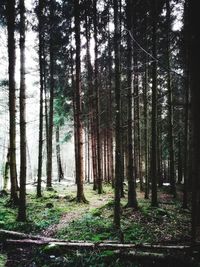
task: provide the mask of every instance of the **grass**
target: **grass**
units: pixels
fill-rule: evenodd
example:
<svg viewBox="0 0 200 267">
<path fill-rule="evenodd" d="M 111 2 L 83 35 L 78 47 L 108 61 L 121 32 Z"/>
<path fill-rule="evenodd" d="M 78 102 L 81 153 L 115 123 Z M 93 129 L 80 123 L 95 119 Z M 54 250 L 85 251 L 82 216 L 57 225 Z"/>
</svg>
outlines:
<svg viewBox="0 0 200 267">
<path fill-rule="evenodd" d="M 140 199 L 139 200 L 139 211 L 134 211 L 130 208 L 125 208 L 126 200 L 122 200 L 121 233 L 113 228 L 113 201 L 108 202 L 107 204 L 99 208 L 94 209 L 84 215 L 81 219 L 71 222 L 68 227 L 63 229 L 57 233 L 57 237 L 69 240 L 82 240 L 95 242 L 99 242 L 107 240 L 110 241 L 116 240 L 117 241 L 122 241 L 129 243 L 140 243 L 163 242 L 169 242 L 177 240 L 190 240 L 190 235 L 189 231 L 190 227 L 190 216 L 187 211 L 182 210 L 179 202 L 175 201 L 173 205 L 162 205 L 158 208 L 152 208 L 148 200 Z"/>
<path fill-rule="evenodd" d="M 63 228 L 58 231 L 56 235 L 59 238 L 69 240 L 83 240 L 97 243 L 103 241 L 135 243 L 176 242 L 190 239 L 190 235 L 189 231 L 190 227 L 190 214 L 188 210 L 183 210 L 179 201 L 174 201 L 165 190 L 159 193 L 159 198 L 164 204 L 160 204 L 158 208 L 151 208 L 149 200 L 145 200 L 142 194 L 138 192 L 138 200 L 139 208 L 136 212 L 129 208 L 125 208 L 127 201 L 124 197 L 121 201 L 121 231 L 116 230 L 113 226 L 113 210 L 114 206 L 113 197 L 113 189 L 109 186 L 104 186 L 104 192 L 101 196 L 94 192 L 91 185 L 85 186 L 85 196 L 90 201 L 90 205 L 82 204 L 78 204 L 73 200 L 76 195 L 76 188 L 56 188 L 56 191 L 45 191 L 42 198 L 35 198 L 35 192 L 28 192 L 27 199 L 27 213 L 28 221 L 24 223 L 16 222 L 17 213 L 17 209 L 8 206 L 9 197 L 0 198 L 0 228 L 30 233 L 34 234 L 40 232 L 53 224 L 57 224 L 61 218 L 63 214 L 73 211 L 72 215 L 77 212 L 80 216 L 76 218 L 71 217 L 70 222 Z M 90 252 L 82 251 L 72 251 L 66 254 L 57 250 L 57 255 L 53 252 L 48 253 L 44 249 L 36 255 L 35 261 L 40 267 L 51 266 L 74 266 L 91 266 L 95 267 L 114 266 L 123 267 L 160 266 L 136 262 L 132 262 L 127 259 L 121 258 L 108 250 L 101 252 L 94 251 Z M 6 260 L 4 256 L 0 256 L 0 263 Z M 101 206 L 94 205 L 98 200 Z M 104 200 L 101 205 L 102 198 Z"/>
<path fill-rule="evenodd" d="M 111 240 L 119 241 L 123 238 L 125 242 L 138 243 L 150 242 L 169 241 L 174 240 L 189 239 L 190 220 L 190 216 L 187 211 L 182 210 L 179 202 L 175 201 L 169 205 L 163 204 L 156 208 L 151 208 L 149 200 L 144 200 L 142 194 L 139 194 L 139 211 L 134 211 L 129 208 L 125 209 L 126 199 L 122 199 L 121 233 L 113 228 L 113 192 L 110 186 L 104 186 L 104 193 L 101 198 L 109 195 L 108 202 L 100 207 L 94 208 L 96 202 L 100 197 L 97 193 L 92 190 L 92 186 L 87 185 L 85 189 L 85 194 L 90 203 L 93 207 L 85 204 L 78 204 L 72 200 L 75 196 L 76 187 L 72 191 L 62 188 L 56 188 L 56 191 L 44 191 L 42 198 L 36 198 L 34 192 L 29 192 L 27 196 L 27 222 L 23 223 L 16 221 L 17 213 L 17 209 L 8 206 L 9 197 L 0 198 L 0 228 L 31 233 L 38 233 L 50 226 L 58 223 L 62 215 L 72 211 L 80 212 L 84 210 L 84 214 L 78 219 L 69 218 L 71 222 L 57 233 L 58 238 L 70 240 L 84 240 L 96 242 L 100 242 L 106 240 Z M 169 196 L 166 192 L 162 192 L 162 197 Z M 66 191 L 68 191 L 68 195 L 66 197 Z"/>
<path fill-rule="evenodd" d="M 77 206 L 75 202 L 70 202 L 70 200 L 74 195 L 70 195 L 65 198 L 64 196 L 59 196 L 55 191 L 51 192 L 49 191 L 45 191 L 42 198 L 36 198 L 34 193 L 27 194 L 27 222 L 22 223 L 16 221 L 17 215 L 17 208 L 10 207 L 8 204 L 9 200 L 9 197 L 0 198 L 0 207 L 1 211 L 0 216 L 0 228 L 8 230 L 13 230 L 17 231 L 37 233 L 51 225 L 58 223 L 63 213 L 66 213 L 73 209 Z"/>
<path fill-rule="evenodd" d="M 54 191 L 44 191 L 42 198 L 36 198 L 34 190 L 29 191 L 27 195 L 27 221 L 23 223 L 16 221 L 18 208 L 9 206 L 9 196 L 5 196 L 0 198 L 0 229 L 19 231 L 27 233 L 38 233 L 50 226 L 54 224 L 58 224 L 59 220 L 61 219 L 62 215 L 67 213 L 71 211 L 76 211 L 81 210 L 87 206 L 89 210 L 89 205 L 83 204 L 78 204 L 74 201 L 76 194 L 76 187 L 70 188 L 61 188 L 57 186 Z M 91 185 L 87 185 L 85 188 L 85 194 L 90 203 L 94 203 L 100 197 L 97 193 L 93 191 Z M 109 186 L 105 186 L 103 195 L 112 195 L 112 190 Z"/>
</svg>

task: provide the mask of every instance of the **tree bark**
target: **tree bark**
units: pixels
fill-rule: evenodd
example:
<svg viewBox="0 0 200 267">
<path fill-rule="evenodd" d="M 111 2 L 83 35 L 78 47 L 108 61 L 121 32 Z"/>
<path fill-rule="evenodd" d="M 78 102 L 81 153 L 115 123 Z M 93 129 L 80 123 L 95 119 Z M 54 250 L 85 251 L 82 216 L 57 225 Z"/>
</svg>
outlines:
<svg viewBox="0 0 200 267">
<path fill-rule="evenodd" d="M 41 197 L 42 195 L 41 188 L 42 168 L 42 159 L 43 139 L 43 101 L 44 81 L 44 62 L 43 57 L 44 59 L 43 50 L 44 43 L 43 30 L 43 1 L 41 0 L 39 2 L 39 12 L 38 16 L 39 24 L 38 23 L 39 31 L 39 59 L 40 79 L 40 101 L 39 120 L 39 139 L 38 158 L 38 168 L 37 187 L 37 197 Z"/>
<path fill-rule="evenodd" d="M 16 161 L 16 95 L 15 72 L 16 63 L 15 40 L 15 15 L 16 17 L 15 10 L 15 0 L 7 0 L 6 5 L 7 24 L 8 36 L 8 56 L 9 64 L 8 68 L 9 78 L 9 120 L 10 118 L 9 127 L 10 149 L 10 168 L 11 190 L 11 200 L 14 204 L 18 204 L 18 196 L 17 192 L 18 188 L 17 182 Z"/>
<path fill-rule="evenodd" d="M 7 153 L 5 166 L 3 178 L 3 190 L 6 191 L 7 191 L 8 187 L 9 174 L 10 166 L 10 149 L 8 146 L 8 151 Z"/>
<path fill-rule="evenodd" d="M 121 111 L 121 104 L 120 83 L 120 39 L 119 18 L 119 11 L 118 0 L 114 0 L 114 23 L 115 27 L 114 34 L 114 43 L 115 65 L 115 100 L 116 108 L 115 113 L 116 111 L 115 118 L 116 119 L 115 126 L 115 139 L 116 143 L 115 152 L 115 181 L 114 212 L 114 223 L 116 227 L 116 228 L 120 228 L 120 199 L 121 191 L 120 187 L 121 181 L 121 131 L 120 115 Z"/>
<path fill-rule="evenodd" d="M 94 0 L 94 30 L 95 50 L 94 52 L 95 56 L 95 61 L 94 66 L 95 64 L 94 71 L 94 85 L 96 92 L 96 121 L 97 141 L 97 176 L 98 174 L 97 180 L 98 194 L 101 194 L 102 192 L 102 174 L 101 163 L 102 161 L 101 154 L 100 127 L 100 97 L 99 93 L 98 74 L 98 44 L 97 33 L 98 35 L 97 26 L 97 22 L 98 24 L 97 17 L 97 0 Z"/>
<path fill-rule="evenodd" d="M 25 7 L 24 0 L 20 0 L 19 4 L 20 8 L 20 190 L 19 201 L 18 220 L 24 222 L 22 221 L 26 221 L 26 172 L 27 168 L 26 145 L 26 94 L 25 73 Z"/>
<path fill-rule="evenodd" d="M 53 105 L 54 99 L 54 89 L 55 85 L 54 74 L 55 69 L 54 64 L 54 56 L 55 58 L 54 52 L 55 48 L 54 47 L 53 31 L 54 23 L 54 13 L 53 0 L 50 4 L 50 24 L 51 28 L 50 33 L 50 42 L 49 46 L 50 60 L 50 93 L 49 112 L 48 131 L 48 144 L 47 163 L 47 188 L 52 188 L 52 149 L 53 129 L 53 119 L 54 107 L 53 109 L 54 103 Z"/>
<path fill-rule="evenodd" d="M 184 82 L 185 96 L 184 125 L 184 168 L 183 166 L 184 172 L 184 179 L 183 200 L 183 208 L 187 208 L 188 206 L 188 192 L 189 172 L 189 162 L 190 158 L 188 155 L 190 150 L 189 145 L 190 142 L 189 137 L 189 97 L 190 93 L 189 78 L 190 80 L 189 73 L 189 65 L 190 61 L 189 56 L 189 27 L 188 22 L 189 24 L 188 17 L 188 1 L 186 0 L 184 6 Z"/>
<path fill-rule="evenodd" d="M 64 175 L 62 167 L 61 159 L 60 148 L 60 133 L 59 126 L 57 126 L 56 129 L 56 148 L 57 164 L 58 175 L 58 179 L 59 183 L 63 178 L 64 180 Z"/>
<path fill-rule="evenodd" d="M 127 20 L 127 27 L 128 31 L 127 36 L 127 51 L 128 49 L 127 58 L 127 69 L 128 67 L 127 76 L 128 98 L 128 151 L 128 201 L 127 206 L 130 207 L 137 209 L 138 205 L 137 203 L 135 183 L 136 184 L 135 178 L 136 179 L 134 170 L 133 161 L 133 127 L 132 118 L 133 120 L 132 111 L 132 104 L 133 100 L 132 96 L 133 92 L 132 79 L 132 51 L 131 36 L 130 36 L 132 29 L 131 13 L 132 7 L 132 0 L 127 0 L 126 12 Z"/>
<path fill-rule="evenodd" d="M 152 121 L 151 138 L 152 142 L 151 147 L 151 176 L 152 188 L 151 205 L 154 206 L 158 206 L 157 195 L 157 143 L 157 93 L 157 62 L 155 59 L 157 56 L 157 42 L 156 38 L 157 26 L 157 11 L 156 0 L 152 0 L 151 9 L 152 7 L 152 53 L 154 60 L 152 64 Z"/>
<path fill-rule="evenodd" d="M 82 117 L 82 113 L 81 92 L 81 74 L 80 53 L 80 46 L 81 42 L 80 37 L 80 5 L 79 0 L 75 0 L 74 3 L 75 28 L 75 32 L 76 54 L 76 70 L 75 93 L 76 91 L 75 103 L 76 123 L 77 129 L 75 129 L 77 132 L 77 158 L 76 156 L 77 164 L 77 178 L 76 176 L 77 184 L 77 201 L 80 202 L 86 202 L 85 195 L 84 197 L 83 183 L 84 179 L 83 160 L 83 132 Z"/>
<path fill-rule="evenodd" d="M 200 63 L 200 49 L 199 51 L 200 43 L 200 37 L 199 39 L 200 32 L 200 28 L 196 26 L 199 25 L 200 21 L 198 6 L 198 1 L 188 1 L 189 9 L 189 27 L 191 47 L 190 66 L 191 95 L 192 115 L 192 147 L 193 151 L 192 156 L 192 213 L 192 237 L 194 241 L 196 240 L 200 241 L 200 212 L 199 214 L 200 206 L 200 144 L 200 123 L 199 125 L 200 117 L 200 77 L 199 73 Z"/>
<path fill-rule="evenodd" d="M 168 0 L 166 2 L 166 7 L 167 37 L 167 43 L 166 41 L 167 49 L 167 77 L 168 97 L 168 116 L 169 124 L 168 131 L 169 153 L 169 157 L 170 167 L 169 165 L 170 171 L 170 178 L 171 192 L 175 198 L 176 196 L 176 180 L 175 173 L 174 154 L 174 143 L 173 124 L 173 108 L 172 101 L 173 95 L 172 91 L 171 78 L 171 73 L 170 54 L 170 40 L 171 24 L 171 20 L 170 1 Z"/>
</svg>

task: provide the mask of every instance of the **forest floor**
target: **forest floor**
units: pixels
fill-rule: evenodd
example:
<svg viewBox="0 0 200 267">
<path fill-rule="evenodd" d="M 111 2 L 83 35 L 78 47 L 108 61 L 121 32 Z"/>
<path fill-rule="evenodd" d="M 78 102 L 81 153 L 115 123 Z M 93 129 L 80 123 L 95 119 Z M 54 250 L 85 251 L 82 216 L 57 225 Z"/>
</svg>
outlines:
<svg viewBox="0 0 200 267">
<path fill-rule="evenodd" d="M 10 207 L 9 202 L 9 196 L 0 197 L 0 228 L 10 230 L 56 238 L 64 240 L 88 241 L 96 243 L 101 242 L 115 242 L 141 244 L 145 243 L 164 244 L 176 244 L 174 245 L 187 244 L 190 240 L 190 209 L 182 209 L 180 187 L 179 190 L 179 199 L 173 199 L 169 192 L 169 188 L 165 187 L 160 190 L 158 195 L 159 203 L 159 207 L 155 208 L 151 207 L 150 200 L 144 198 L 144 194 L 138 191 L 137 194 L 139 207 L 137 212 L 130 208 L 126 208 L 127 198 L 121 198 L 121 231 L 116 230 L 113 226 L 113 210 L 114 206 L 113 197 L 113 189 L 108 185 L 104 185 L 104 193 L 100 195 L 92 190 L 92 185 L 85 185 L 85 195 L 89 203 L 87 204 L 79 204 L 75 202 L 76 192 L 76 186 L 55 186 L 54 191 L 44 191 L 42 198 L 35 198 L 35 190 L 28 191 L 27 200 L 27 211 L 28 221 L 24 223 L 16 222 L 17 211 L 16 207 Z M 17 265 L 15 260 L 15 266 L 78 266 L 132 266 L 136 267 L 145 266 L 166 266 L 147 263 L 135 263 L 135 265 L 130 265 L 129 262 L 123 263 L 124 259 L 114 258 L 114 255 L 110 252 L 86 254 L 76 251 L 72 256 L 67 255 L 55 257 L 55 252 L 45 248 L 45 253 L 40 251 L 40 256 L 35 260 L 34 265 Z M 29 254 L 29 262 L 33 262 L 30 258 L 30 250 L 26 253 L 23 249 L 25 259 Z M 113 263 L 102 263 L 107 257 L 111 258 Z M 6 266 L 14 266 L 12 260 L 9 259 Z M 127 196 L 127 188 L 125 188 L 125 196 Z M 73 265 L 75 257 L 77 265 Z M 55 265 L 55 260 L 61 262 Z M 48 265 L 45 264 L 48 257 Z M 8 257 L 13 257 L 11 253 Z M 188 264 L 185 266 L 194 266 Z M 168 266 L 176 266 L 174 265 L 165 265 Z M 180 266 L 184 266 L 181 262 Z"/>
<path fill-rule="evenodd" d="M 77 206 L 72 210 L 63 214 L 60 219 L 58 223 L 51 225 L 45 229 L 41 232 L 41 235 L 48 237 L 53 237 L 60 231 L 65 228 L 69 226 L 69 224 L 80 219 L 81 218 L 87 213 L 91 211 L 96 208 L 99 208 L 106 204 L 113 199 L 113 194 L 111 190 L 110 192 L 106 186 L 106 191 L 101 195 L 95 194 L 90 185 L 86 185 L 86 194 L 89 202 L 87 206 L 87 204 L 82 204 Z M 70 193 L 72 194 L 76 194 L 76 186 L 71 186 L 70 189 Z M 71 201 L 73 201 L 73 198 L 71 198 Z"/>
</svg>

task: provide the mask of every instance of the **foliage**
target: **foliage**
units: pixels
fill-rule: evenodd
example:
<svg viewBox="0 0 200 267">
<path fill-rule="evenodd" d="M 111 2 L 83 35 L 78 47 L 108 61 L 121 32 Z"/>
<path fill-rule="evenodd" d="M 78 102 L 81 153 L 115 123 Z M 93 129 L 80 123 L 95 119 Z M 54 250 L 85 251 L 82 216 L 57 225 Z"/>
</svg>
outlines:
<svg viewBox="0 0 200 267">
<path fill-rule="evenodd" d="M 1 267 L 5 266 L 6 260 L 7 259 L 6 255 L 2 254 L 1 253 L 0 251 L 0 267 Z"/>
</svg>

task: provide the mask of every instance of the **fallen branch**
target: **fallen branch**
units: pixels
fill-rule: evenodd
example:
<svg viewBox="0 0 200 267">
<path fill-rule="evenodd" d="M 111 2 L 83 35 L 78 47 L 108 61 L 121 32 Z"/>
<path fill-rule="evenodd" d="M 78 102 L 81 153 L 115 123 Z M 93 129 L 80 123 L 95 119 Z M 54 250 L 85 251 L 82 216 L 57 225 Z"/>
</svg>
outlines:
<svg viewBox="0 0 200 267">
<path fill-rule="evenodd" d="M 47 237 L 28 234 L 23 233 L 14 231 L 2 230 L 0 230 L 0 241 L 3 242 L 8 239 L 18 239 L 22 240 L 24 239 L 37 240 L 41 240 L 49 242 L 58 240 L 59 239 L 49 238 Z"/>
<path fill-rule="evenodd" d="M 142 250 L 187 250 L 191 248 L 190 246 L 164 246 L 160 245 L 142 244 L 139 245 L 135 244 L 124 244 L 108 243 L 100 242 L 102 243 L 82 242 L 74 242 L 62 241 L 54 239 L 53 242 L 51 239 L 51 241 L 45 238 L 41 239 L 22 239 L 18 240 L 12 239 L 7 239 L 4 243 L 11 245 L 25 246 L 32 245 L 55 245 L 65 249 L 87 249 L 91 250 L 95 249 L 106 250 L 131 250 L 135 249 Z"/>
<path fill-rule="evenodd" d="M 114 242 L 107 240 L 103 242 L 97 242 L 97 243 L 81 241 L 73 241 L 61 240 L 53 238 L 50 238 L 42 236 L 36 236 L 19 232 L 3 230 L 0 230 L 0 241 L 6 244 L 11 245 L 27 246 L 32 245 L 51 245 L 55 244 L 63 248 L 74 249 L 96 249 L 107 250 L 105 249 L 114 250 L 131 250 L 135 249 L 142 250 L 147 250 L 147 251 L 151 250 L 155 251 L 170 250 L 178 250 L 183 251 L 187 250 L 200 249 L 200 244 L 198 243 L 183 245 L 174 245 L 152 244 L 128 244 L 126 243 L 122 244 Z"/>
</svg>

